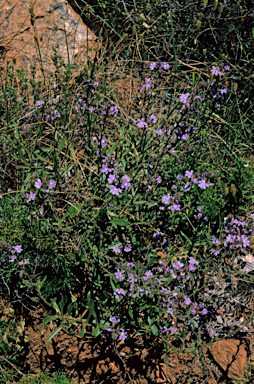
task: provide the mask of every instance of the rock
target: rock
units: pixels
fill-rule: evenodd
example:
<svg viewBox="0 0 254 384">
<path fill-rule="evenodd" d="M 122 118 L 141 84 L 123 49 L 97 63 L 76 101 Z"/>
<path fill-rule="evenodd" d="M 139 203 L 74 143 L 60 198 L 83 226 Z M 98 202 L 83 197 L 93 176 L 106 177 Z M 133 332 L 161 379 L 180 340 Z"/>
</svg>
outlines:
<svg viewBox="0 0 254 384">
<path fill-rule="evenodd" d="M 54 48 L 58 45 L 57 53 L 64 62 L 68 65 L 68 54 L 66 42 L 67 35 L 70 64 L 76 64 L 77 71 L 86 64 L 88 57 L 93 61 L 100 46 L 98 39 L 89 28 L 85 25 L 66 0 L 20 0 L 16 1 L 10 0 L 0 0 L 0 37 L 1 41 L 0 60 L 0 66 L 5 72 L 7 61 L 17 69 L 23 68 L 30 78 L 33 65 L 36 69 L 35 80 L 43 79 L 43 74 L 40 67 L 43 66 L 46 78 L 57 70 L 51 58 L 54 54 Z"/>
<path fill-rule="evenodd" d="M 240 378 L 244 378 L 245 373 L 245 369 L 247 361 L 247 352 L 245 348 L 245 345 L 240 343 L 240 340 L 223 340 L 212 343 L 213 344 L 209 349 L 214 359 L 217 363 L 221 367 L 228 377 L 233 379 Z"/>
</svg>

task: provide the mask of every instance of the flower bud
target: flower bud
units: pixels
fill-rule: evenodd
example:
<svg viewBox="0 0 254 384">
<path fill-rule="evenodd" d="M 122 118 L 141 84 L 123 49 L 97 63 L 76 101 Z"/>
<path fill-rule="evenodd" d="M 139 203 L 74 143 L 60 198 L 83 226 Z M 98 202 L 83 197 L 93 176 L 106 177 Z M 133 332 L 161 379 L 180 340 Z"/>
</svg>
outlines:
<svg viewBox="0 0 254 384">
<path fill-rule="evenodd" d="M 214 10 L 216 10 L 218 5 L 218 0 L 215 0 L 214 3 Z"/>
<path fill-rule="evenodd" d="M 236 92 L 238 87 L 238 84 L 237 83 L 233 83 L 233 88 L 234 92 Z"/>
<path fill-rule="evenodd" d="M 142 23 L 142 24 L 145 28 L 149 29 L 151 27 L 145 22 Z"/>
<path fill-rule="evenodd" d="M 58 26 L 56 24 L 54 28 L 56 32 L 57 30 L 58 32 Z"/>
<path fill-rule="evenodd" d="M 208 49 L 203 49 L 203 53 L 205 57 L 206 56 L 207 50 Z"/>
<path fill-rule="evenodd" d="M 136 32 L 136 26 L 134 24 L 132 27 L 133 34 L 137 33 Z"/>
<path fill-rule="evenodd" d="M 41 36 L 40 39 L 41 43 L 43 40 L 43 36 Z"/>
<path fill-rule="evenodd" d="M 31 2 L 29 5 L 29 12 L 33 17 L 33 5 Z"/>
<path fill-rule="evenodd" d="M 200 30 L 201 26 L 201 22 L 199 19 L 197 22 L 197 29 Z"/>
<path fill-rule="evenodd" d="M 197 43 L 197 39 L 195 37 L 194 42 L 195 46 Z"/>
<path fill-rule="evenodd" d="M 229 189 L 227 185 L 227 183 L 225 183 L 225 189 L 224 187 L 225 195 L 228 195 L 229 191 Z"/>
<path fill-rule="evenodd" d="M 128 34 L 126 33 L 125 33 L 122 38 L 122 40 L 124 40 L 128 38 Z"/>
<path fill-rule="evenodd" d="M 221 14 L 223 9 L 223 5 L 224 4 L 220 3 L 219 4 L 218 12 Z"/>
<path fill-rule="evenodd" d="M 142 13 L 139 15 L 142 20 L 146 21 L 146 18 L 144 14 Z"/>
<path fill-rule="evenodd" d="M 203 4 L 204 8 L 206 8 L 208 1 L 209 0 L 203 0 Z"/>
</svg>

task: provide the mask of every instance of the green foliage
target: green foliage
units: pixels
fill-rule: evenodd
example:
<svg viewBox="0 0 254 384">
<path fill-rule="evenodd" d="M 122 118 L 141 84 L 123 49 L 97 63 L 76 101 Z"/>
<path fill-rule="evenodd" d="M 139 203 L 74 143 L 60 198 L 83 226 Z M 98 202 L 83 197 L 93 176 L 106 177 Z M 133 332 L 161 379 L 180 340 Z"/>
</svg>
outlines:
<svg viewBox="0 0 254 384">
<path fill-rule="evenodd" d="M 99 19 L 99 26 L 105 31 L 103 44 L 111 42 L 107 58 L 98 62 L 90 62 L 74 83 L 69 81 L 68 69 L 55 49 L 53 60 L 57 69 L 54 79 L 58 85 L 52 91 L 45 85 L 32 81 L 33 91 L 28 93 L 28 80 L 10 65 L 0 91 L 0 144 L 4 151 L 0 155 L 0 290 L 12 300 L 26 299 L 32 305 L 39 302 L 47 308 L 49 314 L 42 323 L 51 325 L 50 340 L 64 328 L 74 337 L 74 328 L 81 324 L 80 337 L 90 330 L 95 338 L 110 325 L 109 316 L 120 317 L 120 327 L 130 333 L 134 331 L 159 337 L 166 347 L 167 342 L 161 334 L 162 325 L 172 325 L 172 320 L 162 321 L 161 314 L 167 315 L 166 309 L 157 304 L 163 297 L 158 294 L 138 295 L 131 299 L 126 295 L 119 301 L 114 293 L 124 284 L 115 275 L 117 270 L 124 274 L 127 270 L 126 263 L 134 262 L 139 284 L 142 288 L 144 272 L 149 269 L 155 273 L 163 254 L 170 268 L 183 255 L 197 259 L 202 267 L 194 272 L 185 289 L 197 301 L 201 300 L 204 285 L 200 287 L 202 269 L 219 266 L 227 252 L 222 248 L 220 257 L 210 254 L 208 249 L 213 248 L 212 235 L 219 239 L 223 235 L 225 219 L 231 215 L 236 218 L 245 217 L 253 208 L 253 122 L 250 113 L 253 108 L 253 65 L 249 59 L 253 53 L 250 24 L 246 20 L 251 17 L 250 1 L 243 1 L 242 9 L 231 2 L 221 9 L 208 2 L 193 2 L 190 7 L 185 1 L 169 2 L 119 2 L 119 7 L 109 0 L 102 3 L 91 1 L 85 12 L 78 0 L 74 5 L 86 21 Z M 135 93 L 126 110 L 113 90 L 113 83 L 120 75 L 134 77 L 143 88 Z M 210 73 L 213 66 L 223 69 L 227 65 L 231 68 L 220 77 Z M 1 354 L 6 355 L 15 344 L 4 338 Z M 109 180 L 114 171 L 102 172 L 108 155 L 112 160 L 107 167 L 115 169 L 116 178 Z M 173 276 L 161 277 L 162 284 L 168 284 L 175 291 Z M 192 108 L 187 109 L 179 97 L 188 93 Z M 208 184 L 202 187 L 185 174 L 192 171 L 194 179 L 203 180 Z M 176 334 L 179 341 L 185 346 L 186 329 Z M 12 249 L 19 244 L 23 251 L 14 253 L 15 259 L 10 261 Z M 122 190 L 119 195 L 110 193 L 114 184 Z M 190 317 L 190 312 L 178 309 L 179 316 Z M 54 383 L 65 383 L 65 377 L 56 376 Z M 28 119 L 25 111 L 34 95 Z M 130 186 L 121 186 L 126 176 L 130 179 Z M 139 118 L 148 124 L 144 127 L 136 125 Z M 175 200 L 170 203 L 164 202 L 169 193 Z M 62 67 L 67 71 L 65 78 L 59 78 Z M 201 346 L 201 338 L 195 337 L 196 346 Z M 148 66 L 154 61 L 158 67 L 152 70 Z M 167 209 L 175 202 L 181 208 Z M 1 332 L 7 332 L 3 321 Z M 238 17 L 247 10 L 246 18 Z M 164 74 L 157 71 L 162 64 Z M 144 321 L 140 321 L 140 314 L 144 315 Z M 226 87 L 227 93 L 220 92 Z M 39 179 L 42 185 L 36 186 Z"/>
</svg>

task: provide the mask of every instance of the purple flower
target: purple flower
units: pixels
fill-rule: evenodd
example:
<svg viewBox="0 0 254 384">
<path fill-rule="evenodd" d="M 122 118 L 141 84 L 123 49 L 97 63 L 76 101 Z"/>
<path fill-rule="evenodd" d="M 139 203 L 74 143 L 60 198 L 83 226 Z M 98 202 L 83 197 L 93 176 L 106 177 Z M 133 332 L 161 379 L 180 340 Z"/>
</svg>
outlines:
<svg viewBox="0 0 254 384">
<path fill-rule="evenodd" d="M 114 323 L 120 322 L 120 318 L 119 320 L 117 316 L 111 316 L 109 320 L 110 321 L 113 323 L 114 326 Z"/>
<path fill-rule="evenodd" d="M 143 279 L 146 280 L 154 275 L 153 274 L 150 270 L 148 272 L 147 270 L 144 277 L 143 275 Z"/>
<path fill-rule="evenodd" d="M 37 189 L 41 188 L 42 184 L 41 180 L 39 179 L 37 179 L 36 183 L 35 181 L 35 186 Z"/>
<path fill-rule="evenodd" d="M 169 314 L 173 317 L 173 310 L 172 309 L 168 309 L 167 312 Z"/>
<path fill-rule="evenodd" d="M 196 269 L 196 268 L 193 263 L 190 263 L 189 266 L 189 271 L 195 271 Z"/>
<path fill-rule="evenodd" d="M 173 147 L 172 147 L 169 152 L 171 153 L 175 153 L 175 151 Z"/>
<path fill-rule="evenodd" d="M 122 182 L 121 188 L 125 188 L 126 190 L 130 188 L 131 186 L 130 182 L 130 178 L 126 175 L 122 177 L 123 184 Z"/>
<path fill-rule="evenodd" d="M 148 123 L 146 123 L 144 118 L 140 119 L 138 119 L 137 121 L 137 125 L 139 128 L 143 128 L 148 125 L 146 124 Z"/>
<path fill-rule="evenodd" d="M 118 299 L 120 294 L 124 295 L 125 297 L 126 293 L 122 288 L 120 289 L 116 289 L 116 292 L 115 290 L 114 294 L 116 298 L 117 299 Z"/>
<path fill-rule="evenodd" d="M 11 257 L 10 255 L 9 262 L 14 262 L 14 261 L 16 258 L 15 254 L 14 256 L 13 254 Z"/>
<path fill-rule="evenodd" d="M 157 183 L 161 183 L 162 182 L 162 178 L 159 176 L 157 179 Z"/>
<path fill-rule="evenodd" d="M 215 75 L 215 76 L 219 74 L 220 70 L 220 68 L 215 66 L 213 66 L 211 72 L 211 73 Z"/>
<path fill-rule="evenodd" d="M 172 189 L 175 189 L 176 191 L 177 187 L 176 185 L 172 185 Z"/>
<path fill-rule="evenodd" d="M 151 115 L 150 117 L 150 121 L 153 123 L 156 123 L 157 121 L 157 119 L 155 115 Z"/>
<path fill-rule="evenodd" d="M 226 88 L 222 88 L 220 91 L 221 95 L 222 94 L 226 93 L 225 94 L 227 93 L 227 89 Z"/>
<path fill-rule="evenodd" d="M 210 186 L 208 185 L 210 184 L 206 183 L 206 180 L 204 179 L 202 179 L 198 181 L 198 185 L 201 189 L 205 189 Z"/>
<path fill-rule="evenodd" d="M 185 106 L 189 105 L 188 97 L 190 94 L 191 93 L 187 93 L 185 94 L 181 94 L 180 98 L 180 102 L 184 103 L 185 104 L 187 105 Z"/>
<path fill-rule="evenodd" d="M 176 211 L 179 211 L 181 207 L 179 204 L 174 203 L 167 208 L 173 212 Z"/>
<path fill-rule="evenodd" d="M 171 330 L 171 335 L 175 334 L 173 333 L 178 334 L 177 329 L 176 327 L 170 327 L 169 330 Z"/>
<path fill-rule="evenodd" d="M 162 197 L 162 202 L 166 204 L 169 204 L 169 201 L 171 197 L 170 194 L 168 194 Z"/>
<path fill-rule="evenodd" d="M 45 118 L 46 121 L 50 121 L 51 118 L 50 115 L 47 115 Z"/>
<path fill-rule="evenodd" d="M 21 246 L 22 245 L 17 245 L 12 247 L 14 251 L 14 252 L 21 253 L 23 250 Z"/>
<path fill-rule="evenodd" d="M 191 301 L 191 299 L 186 297 L 185 295 L 185 299 L 184 302 L 186 305 L 190 305 Z"/>
<path fill-rule="evenodd" d="M 184 179 L 183 178 L 183 176 L 181 175 L 177 175 L 177 179 L 180 180 Z"/>
<path fill-rule="evenodd" d="M 248 238 L 243 235 L 241 235 L 241 238 L 243 247 L 246 247 L 250 245 L 250 242 Z"/>
<path fill-rule="evenodd" d="M 39 100 L 39 102 L 38 100 L 36 104 L 39 106 L 44 104 L 46 103 L 42 100 Z"/>
<path fill-rule="evenodd" d="M 33 200 L 34 202 L 36 195 L 36 194 L 32 192 L 31 191 L 29 196 L 27 192 L 26 195 L 27 199 L 28 197 L 27 202 L 29 202 Z"/>
<path fill-rule="evenodd" d="M 167 62 L 163 62 L 162 64 L 162 68 L 164 68 L 166 70 L 170 68 L 169 64 Z"/>
<path fill-rule="evenodd" d="M 56 110 L 54 110 L 55 117 L 60 117 L 61 116 L 59 112 Z"/>
<path fill-rule="evenodd" d="M 185 265 L 179 261 L 177 261 L 177 262 L 173 264 L 173 268 L 176 270 L 177 270 L 183 267 Z"/>
<path fill-rule="evenodd" d="M 115 245 L 112 250 L 113 250 L 113 252 L 117 254 L 117 253 L 121 253 L 121 250 L 119 246 L 117 245 Z"/>
<path fill-rule="evenodd" d="M 163 134 L 163 133 L 162 129 L 158 129 L 156 132 L 158 136 L 162 136 Z"/>
<path fill-rule="evenodd" d="M 130 262 L 132 263 L 127 263 L 127 266 L 131 267 L 135 267 L 135 263 Z"/>
<path fill-rule="evenodd" d="M 116 182 L 116 176 L 117 175 L 113 174 L 109 176 L 107 181 L 108 181 L 109 184 L 112 184 L 115 180 Z"/>
<path fill-rule="evenodd" d="M 202 311 L 203 312 L 198 312 L 202 315 L 206 315 L 208 311 L 206 311 L 208 310 L 204 308 Z"/>
<path fill-rule="evenodd" d="M 196 313 L 196 311 L 192 309 L 191 312 L 192 315 L 195 315 Z"/>
<path fill-rule="evenodd" d="M 120 332 L 119 340 L 125 340 L 127 337 L 127 332 L 124 332 L 124 329 L 121 329 L 121 334 Z"/>
<path fill-rule="evenodd" d="M 56 182 L 52 180 L 49 180 L 49 189 L 55 188 L 56 184 Z"/>
<path fill-rule="evenodd" d="M 231 70 L 230 69 L 230 66 L 228 65 L 223 68 L 227 71 Z"/>
<path fill-rule="evenodd" d="M 125 252 L 130 252 L 131 250 L 131 245 L 127 245 L 124 249 Z M 135 265 L 136 264 L 132 265 L 135 266 Z M 132 262 L 132 264 L 133 264 L 133 263 Z M 128 264 L 127 263 L 127 265 L 128 265 Z"/>
<path fill-rule="evenodd" d="M 112 195 L 116 195 L 117 197 L 121 192 L 122 194 L 122 189 L 115 187 L 117 186 L 111 185 L 110 188 L 110 192 Z"/>
<path fill-rule="evenodd" d="M 190 171 L 186 171 L 185 174 L 186 177 L 191 178 L 193 174 L 194 171 L 192 170 Z"/>
<path fill-rule="evenodd" d="M 182 137 L 182 140 L 186 140 L 189 136 L 188 134 L 183 134 L 185 135 L 182 135 L 181 139 Z"/>
<path fill-rule="evenodd" d="M 101 172 L 107 174 L 110 172 L 112 172 L 112 169 L 108 167 L 108 165 L 104 163 L 102 166 Z"/>
<path fill-rule="evenodd" d="M 150 64 L 149 68 L 152 70 L 156 68 L 157 64 L 158 63 L 154 62 Z"/>
<path fill-rule="evenodd" d="M 117 272 L 115 272 L 116 279 L 120 280 L 120 281 L 124 280 L 124 278 L 122 274 L 118 268 Z M 119 250 L 120 250 L 120 249 L 118 246 Z M 117 253 L 119 253 L 118 251 Z"/>
<path fill-rule="evenodd" d="M 210 330 L 210 333 L 209 331 L 210 336 L 217 336 L 217 334 L 214 330 Z"/>
<path fill-rule="evenodd" d="M 153 237 L 157 238 L 158 237 L 163 233 L 159 231 L 156 231 L 153 235 Z"/>
<path fill-rule="evenodd" d="M 110 110 L 109 114 L 115 116 L 118 111 L 118 110 L 117 106 L 112 106 L 110 109 Z"/>
</svg>

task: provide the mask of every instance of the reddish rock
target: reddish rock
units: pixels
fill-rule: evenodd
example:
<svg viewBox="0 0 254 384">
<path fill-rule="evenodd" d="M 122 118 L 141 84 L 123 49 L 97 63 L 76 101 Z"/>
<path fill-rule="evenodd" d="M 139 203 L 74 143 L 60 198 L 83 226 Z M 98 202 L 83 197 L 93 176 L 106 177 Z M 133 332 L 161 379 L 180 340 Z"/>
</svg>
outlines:
<svg viewBox="0 0 254 384">
<path fill-rule="evenodd" d="M 31 76 L 31 67 L 35 65 L 36 71 L 35 79 L 42 79 L 41 65 L 43 66 L 46 77 L 55 72 L 56 68 L 51 58 L 54 54 L 53 49 L 58 45 L 58 53 L 66 64 L 68 63 L 68 53 L 66 44 L 65 29 L 67 37 L 70 61 L 71 64 L 77 64 L 77 69 L 86 64 L 89 55 L 92 61 L 99 47 L 99 41 L 89 28 L 85 25 L 66 0 L 20 0 L 16 1 L 10 0 L 0 0 L 0 28 L 1 48 L 0 67 L 5 68 L 8 60 L 13 66 L 13 58 L 15 68 L 19 69 L 23 68 L 28 75 Z M 31 9 L 30 3 L 33 5 Z M 39 45 L 40 54 L 38 50 Z"/>
<path fill-rule="evenodd" d="M 238 378 L 243 378 L 245 373 L 245 369 L 247 361 L 247 352 L 244 344 L 241 344 L 239 340 L 222 340 L 216 342 L 209 348 L 212 355 L 214 359 L 219 365 L 226 373 L 228 377 L 233 379 Z"/>
</svg>

